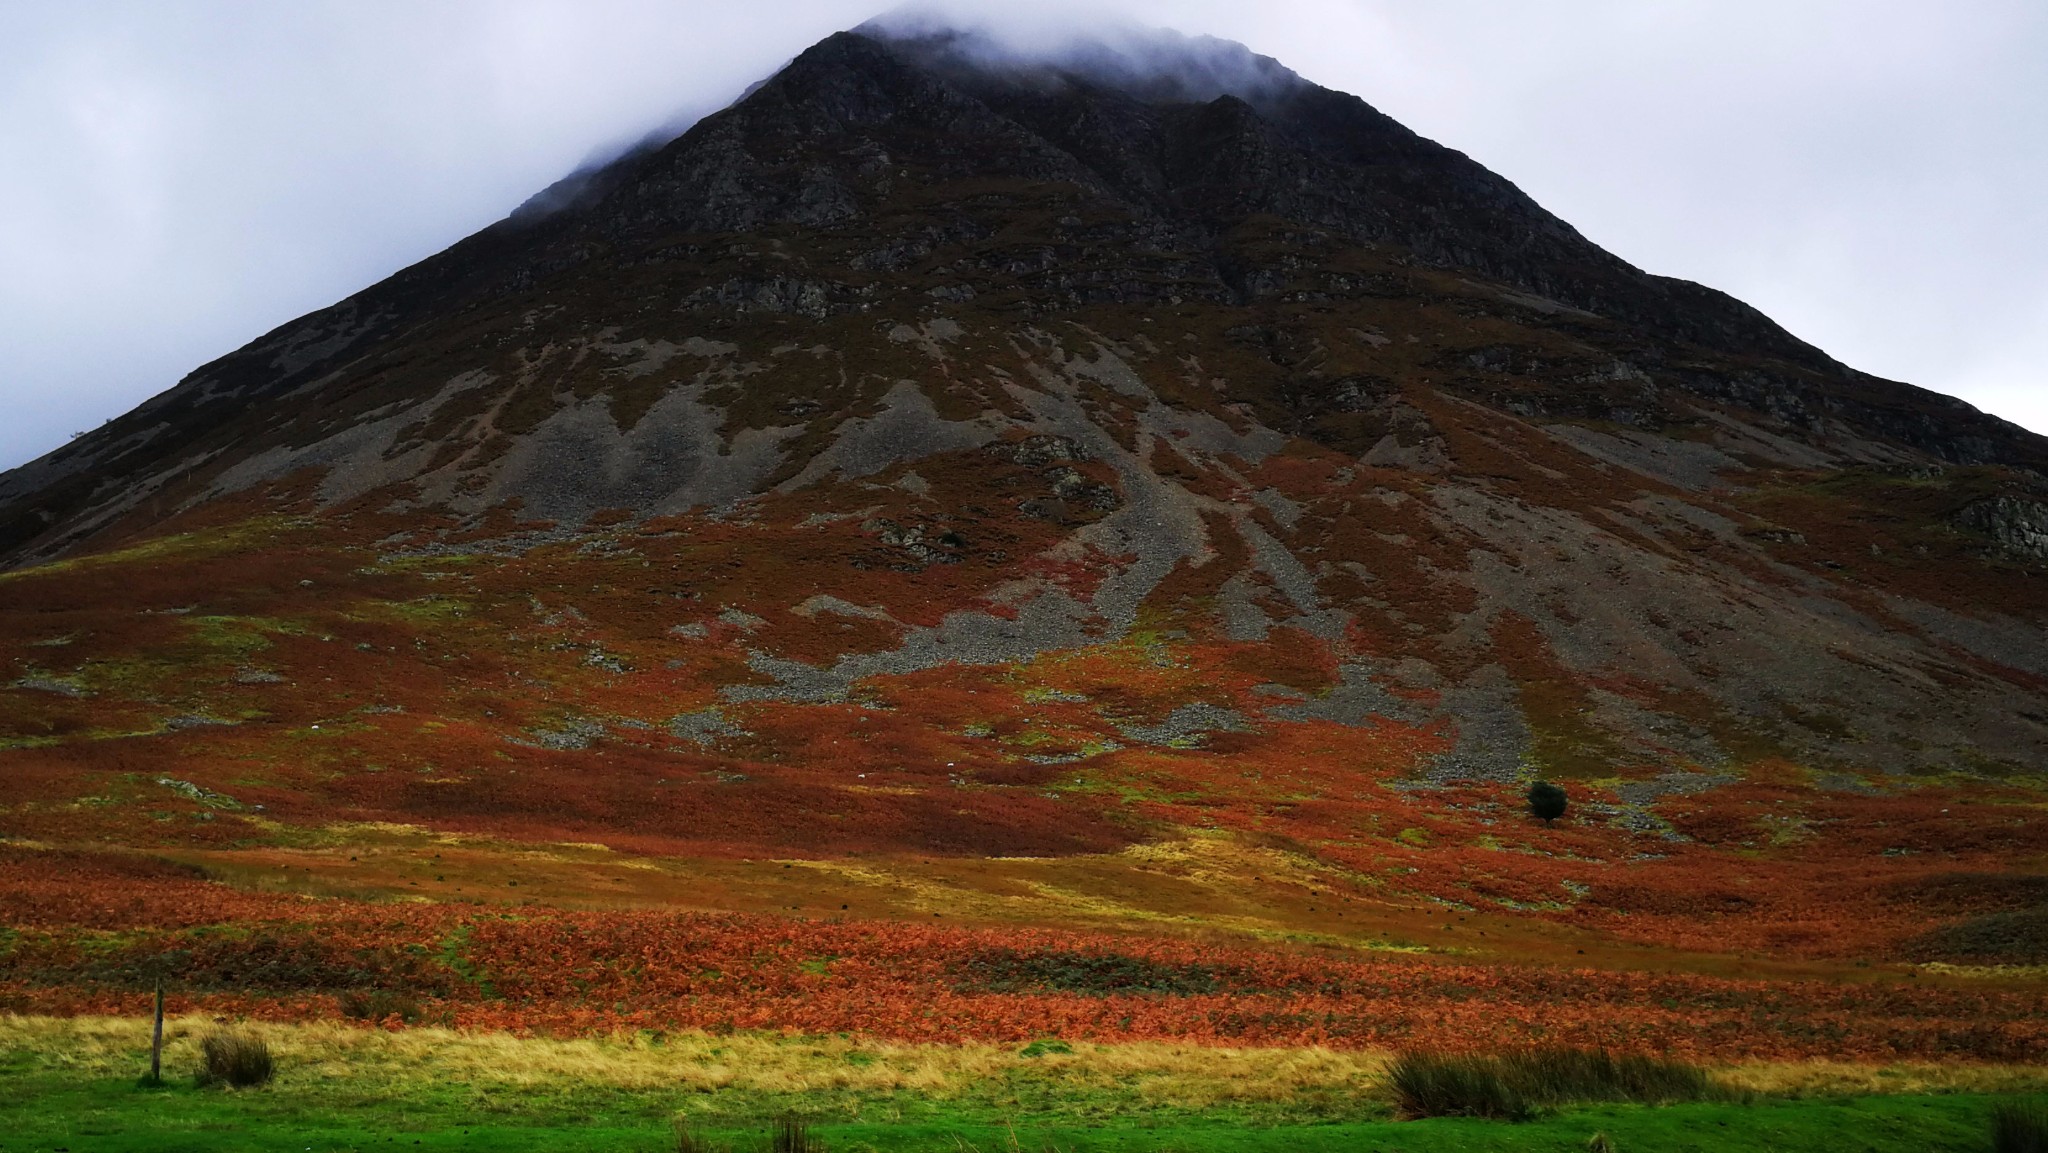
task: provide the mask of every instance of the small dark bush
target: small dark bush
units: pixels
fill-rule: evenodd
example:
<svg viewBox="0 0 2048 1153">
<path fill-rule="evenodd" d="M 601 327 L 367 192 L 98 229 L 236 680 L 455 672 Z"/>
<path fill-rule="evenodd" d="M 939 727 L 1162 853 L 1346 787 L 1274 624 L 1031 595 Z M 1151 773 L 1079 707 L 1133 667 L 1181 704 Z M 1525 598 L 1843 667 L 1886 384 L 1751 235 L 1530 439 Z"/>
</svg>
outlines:
<svg viewBox="0 0 2048 1153">
<path fill-rule="evenodd" d="M 1908 959 L 1987 964 L 2031 965 L 2048 963 L 2048 904 L 2033 908 L 1984 914 L 1929 931 L 1905 943 L 1904 954 Z"/>
<path fill-rule="evenodd" d="M 147 990 L 163 977 L 190 991 L 342 992 L 376 987 L 405 989 L 420 995 L 448 996 L 460 978 L 437 959 L 390 946 L 345 948 L 306 931 L 259 932 L 253 935 L 227 934 L 204 927 L 175 933 L 141 936 L 111 951 L 95 951 L 40 968 L 35 975 L 45 983 L 92 983 Z"/>
<path fill-rule="evenodd" d="M 2048 906 L 2048 875 L 1970 872 L 1958 871 L 1902 880 L 1886 886 L 1886 897 L 1938 916 L 1959 916 Z"/>
<path fill-rule="evenodd" d="M 770 1135 L 770 1153 L 824 1153 L 824 1146 L 810 1131 L 804 1121 L 792 1116 L 785 1116 L 777 1121 Z"/>
<path fill-rule="evenodd" d="M 199 1080 L 204 1084 L 224 1084 L 237 1088 L 247 1088 L 267 1083 L 275 1073 L 275 1062 L 266 1042 L 257 1037 L 220 1030 L 207 1036 L 201 1042 L 202 1066 Z"/>
<path fill-rule="evenodd" d="M 351 1019 L 375 1022 L 383 1022 L 395 1016 L 404 1024 L 415 1024 L 421 1019 L 422 1011 L 419 1001 L 408 994 L 385 990 L 348 991 L 339 997 L 339 1006 L 343 1015 Z"/>
<path fill-rule="evenodd" d="M 1025 951 L 991 947 L 978 952 L 956 968 L 963 990 L 1000 993 L 1046 991 L 1100 996 L 1130 994 L 1185 996 L 1222 992 L 1226 974 L 1213 966 L 1191 963 L 1167 962 L 1109 952 L 1062 950 Z"/>
<path fill-rule="evenodd" d="M 2007 1102 L 1994 1107 L 1992 1119 L 1992 1146 L 1995 1153 L 2048 1153 L 2048 1107 L 2038 1102 Z"/>
<path fill-rule="evenodd" d="M 1568 803 L 1567 795 L 1562 787 L 1547 781 L 1538 781 L 1531 784 L 1527 794 L 1527 800 L 1531 813 L 1548 824 L 1565 813 Z"/>
<path fill-rule="evenodd" d="M 1621 1102 L 1655 1104 L 1706 1099 L 1716 1092 L 1703 1070 L 1684 1063 L 1632 1055 L 1617 1056 L 1602 1050 L 1533 1049 L 1493 1055 L 1402 1054 L 1388 1074 L 1401 1112 L 1408 1116 L 1472 1116 L 1517 1120 L 1529 1117 L 1539 1108 L 1576 1103 Z"/>
</svg>

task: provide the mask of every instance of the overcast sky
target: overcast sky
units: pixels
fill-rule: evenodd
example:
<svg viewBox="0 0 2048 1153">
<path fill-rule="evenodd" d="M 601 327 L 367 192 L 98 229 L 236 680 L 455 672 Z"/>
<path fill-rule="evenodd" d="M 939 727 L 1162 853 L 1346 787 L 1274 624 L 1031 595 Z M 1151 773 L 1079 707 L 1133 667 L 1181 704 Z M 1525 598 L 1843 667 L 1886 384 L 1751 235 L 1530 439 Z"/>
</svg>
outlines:
<svg viewBox="0 0 2048 1153">
<path fill-rule="evenodd" d="M 341 298 L 493 221 L 592 154 L 720 106 L 816 39 L 874 15 L 886 0 L 0 0 L 0 412 L 0 468 L 36 457 L 278 324 Z M 1106 0 L 1087 9 L 1244 42 L 1322 84 L 1355 93 L 1420 132 L 1476 157 L 1629 262 L 1733 292 L 1854 367 L 1948 392 L 2048 433 L 2048 2 L 2029 0 Z M 964 2 L 964 12 L 1044 11 L 1044 4 Z"/>
</svg>

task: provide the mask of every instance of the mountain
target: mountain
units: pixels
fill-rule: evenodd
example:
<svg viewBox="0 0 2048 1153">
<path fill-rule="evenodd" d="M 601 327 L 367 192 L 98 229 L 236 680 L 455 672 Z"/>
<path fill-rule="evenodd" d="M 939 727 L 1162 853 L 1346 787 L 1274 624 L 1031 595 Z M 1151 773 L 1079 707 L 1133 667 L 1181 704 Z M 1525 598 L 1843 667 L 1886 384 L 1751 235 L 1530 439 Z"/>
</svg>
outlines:
<svg viewBox="0 0 2048 1153">
<path fill-rule="evenodd" d="M 805 859 L 806 891 L 888 892 L 896 913 L 930 899 L 935 856 L 968 906 L 1053 921 L 1168 917 L 1180 886 L 1223 885 L 1230 924 L 1345 931 L 1294 889 L 1318 884 L 1410 912 L 1443 903 L 1688 949 L 1911 956 L 1952 907 L 1931 905 L 1846 936 L 1813 908 L 1870 911 L 1871 877 L 2039 867 L 2048 844 L 2037 800 L 2048 733 L 2048 441 L 1941 395 L 1851 370 L 1725 294 L 1630 267 L 1479 164 L 1235 44 L 1167 35 L 1103 39 L 1027 56 L 940 26 L 880 24 L 830 37 L 686 134 L 568 178 L 477 236 L 196 370 L 170 391 L 0 480 L 1 640 L 13 680 L 0 695 L 0 834 L 209 854 L 210 869 L 304 848 L 313 831 L 423 829 L 510 845 L 594 844 L 694 866 L 689 899 L 715 907 L 788 908 L 790 879 L 758 862 Z M 1575 799 L 1560 842 L 1512 821 L 1522 783 L 1561 779 Z M 1708 932 L 1693 917 L 1704 871 L 1759 879 Z M 322 858 L 321 873 L 372 888 L 363 862 Z"/>
</svg>

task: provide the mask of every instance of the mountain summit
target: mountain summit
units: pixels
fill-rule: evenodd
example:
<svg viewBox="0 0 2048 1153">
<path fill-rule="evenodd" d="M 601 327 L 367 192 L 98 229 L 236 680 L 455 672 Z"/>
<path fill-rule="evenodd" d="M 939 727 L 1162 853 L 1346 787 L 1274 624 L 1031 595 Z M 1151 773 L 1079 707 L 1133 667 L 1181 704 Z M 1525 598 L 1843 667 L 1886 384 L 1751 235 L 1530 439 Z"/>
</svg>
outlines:
<svg viewBox="0 0 2048 1153">
<path fill-rule="evenodd" d="M 474 237 L 207 365 L 129 414 L 0 479 L 0 542 L 13 687 L 0 693 L 19 805 L 159 775 L 210 795 L 260 798 L 270 822 L 378 821 L 746 858 L 873 851 L 1051 858 L 1228 829 L 1363 875 L 1424 843 L 1377 830 L 1377 804 L 1406 790 L 1571 780 L 1576 820 L 1708 854 L 1806 836 L 1840 800 L 1917 781 L 2035 781 L 2048 756 L 2048 442 L 1944 396 L 1852 371 L 1721 292 L 1632 268 L 1473 160 L 1235 44 L 1177 37 L 1106 40 L 1023 57 L 946 28 L 897 20 L 830 37 L 687 134 L 564 181 Z M 17 809 L 27 833 L 79 832 L 99 810 Z M 269 836 L 247 809 L 215 810 L 206 835 Z"/>
</svg>

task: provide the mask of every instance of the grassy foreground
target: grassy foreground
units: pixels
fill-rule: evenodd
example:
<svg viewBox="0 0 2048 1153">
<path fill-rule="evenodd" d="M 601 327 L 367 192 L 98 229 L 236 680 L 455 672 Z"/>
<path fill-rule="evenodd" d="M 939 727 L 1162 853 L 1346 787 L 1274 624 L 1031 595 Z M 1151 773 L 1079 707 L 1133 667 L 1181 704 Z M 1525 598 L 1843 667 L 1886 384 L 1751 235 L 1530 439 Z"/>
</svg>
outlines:
<svg viewBox="0 0 2048 1153">
<path fill-rule="evenodd" d="M 1319 1050 L 1227 1050 L 1168 1045 L 911 1046 L 831 1038 L 683 1035 L 558 1041 L 424 1029 L 385 1032 L 328 1025 L 250 1026 L 278 1052 L 280 1074 L 270 1086 L 251 1090 L 197 1089 L 192 1079 L 203 1018 L 173 1022 L 163 1088 L 140 1087 L 147 1029 L 133 1020 L 0 1018 L 0 1151 L 448 1150 L 665 1150 L 673 1116 L 688 1115 L 701 1135 L 741 1153 L 763 1150 L 771 1118 L 798 1114 L 831 1151 L 954 1150 L 1250 1151 L 1255 1150 L 1583 1150 L 1594 1132 L 1605 1132 L 1620 1150 L 1985 1150 L 1994 1094 L 2048 1092 L 2048 1069 L 1749 1065 L 1715 1072 L 1721 1084 L 1756 1095 L 1744 1102 L 1565 1109 L 1522 1124 L 1456 1119 L 1394 1121 L 1380 1055 Z"/>
</svg>

